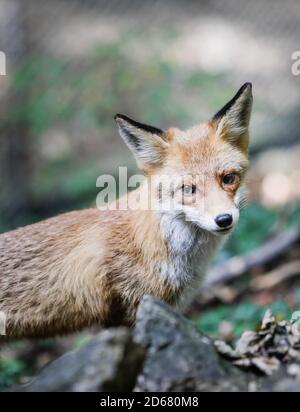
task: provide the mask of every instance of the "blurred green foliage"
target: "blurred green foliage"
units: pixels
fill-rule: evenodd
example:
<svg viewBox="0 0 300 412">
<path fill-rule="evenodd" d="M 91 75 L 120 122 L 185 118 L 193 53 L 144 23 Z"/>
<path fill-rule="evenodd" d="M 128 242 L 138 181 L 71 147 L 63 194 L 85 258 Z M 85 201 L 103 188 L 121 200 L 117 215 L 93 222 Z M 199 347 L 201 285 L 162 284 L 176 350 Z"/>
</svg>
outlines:
<svg viewBox="0 0 300 412">
<path fill-rule="evenodd" d="M 219 254 L 218 259 L 221 260 L 236 255 L 242 254 L 250 251 L 262 244 L 269 236 L 294 224 L 299 223 L 300 219 L 300 203 L 297 202 L 283 209 L 278 209 L 268 208 L 257 202 L 251 202 L 242 209 L 240 219 L 238 224 L 234 231 L 226 243 L 224 248 Z"/>
<path fill-rule="evenodd" d="M 226 249 L 229 251 L 231 255 L 241 254 L 253 249 L 263 242 L 271 232 L 278 218 L 278 214 L 276 210 L 267 208 L 256 202 L 254 202 L 247 205 L 242 211 L 239 223 L 226 245 Z"/>
<path fill-rule="evenodd" d="M 20 378 L 24 372 L 26 368 L 26 367 L 25 363 L 17 359 L 4 359 L 0 360 L 0 391 L 10 386 Z"/>
<path fill-rule="evenodd" d="M 12 80 L 11 88 L 13 93 L 28 92 L 28 103 L 15 106 L 11 111 L 9 120 L 13 122 L 21 122 L 28 121 L 33 134 L 38 135 L 57 123 L 70 121 L 77 119 L 83 128 L 96 127 L 101 129 L 106 127 L 111 128 L 113 124 L 112 117 L 118 109 L 143 110 L 140 114 L 144 121 L 158 125 L 167 121 L 177 123 L 187 123 L 192 117 L 200 122 L 201 102 L 205 102 L 205 107 L 217 108 L 224 103 L 224 99 L 233 92 L 230 88 L 224 90 L 224 76 L 220 74 L 211 74 L 195 69 L 183 69 L 155 54 L 142 62 L 136 63 L 126 53 L 126 38 L 121 43 L 100 44 L 87 61 L 77 62 L 76 66 L 64 60 L 47 56 L 37 55 L 32 56 L 19 67 Z M 178 85 L 187 91 L 186 100 L 179 98 Z"/>
<path fill-rule="evenodd" d="M 292 312 L 292 308 L 289 307 L 287 303 L 281 300 L 277 300 L 267 307 L 263 306 L 259 306 L 250 301 L 245 301 L 238 304 L 228 305 L 220 305 L 213 309 L 207 311 L 200 316 L 194 321 L 201 331 L 211 336 L 218 337 L 220 323 L 224 320 L 231 323 L 233 330 L 233 334 L 235 338 L 239 337 L 245 330 L 254 330 L 258 327 L 267 308 L 270 308 L 277 319 L 290 319 Z M 298 293 L 300 296 L 300 289 L 298 289 Z"/>
</svg>

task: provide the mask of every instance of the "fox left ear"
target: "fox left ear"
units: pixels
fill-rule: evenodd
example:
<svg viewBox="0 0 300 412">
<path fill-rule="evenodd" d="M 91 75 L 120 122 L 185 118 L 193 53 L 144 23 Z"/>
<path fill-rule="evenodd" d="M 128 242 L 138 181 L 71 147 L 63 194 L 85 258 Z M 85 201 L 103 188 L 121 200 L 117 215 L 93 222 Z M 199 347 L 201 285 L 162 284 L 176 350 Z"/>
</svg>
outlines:
<svg viewBox="0 0 300 412">
<path fill-rule="evenodd" d="M 123 139 L 134 155 L 140 168 L 146 172 L 151 168 L 161 166 L 164 160 L 165 154 L 168 144 L 166 136 L 164 132 L 157 128 L 137 122 L 121 114 L 117 114 L 114 118 L 118 125 L 120 134 Z"/>
<path fill-rule="evenodd" d="M 239 146 L 242 150 L 247 151 L 249 138 L 248 133 L 248 128 L 251 115 L 252 105 L 252 87 L 251 83 L 245 83 L 231 100 L 219 111 L 215 115 L 212 120 L 213 123 L 216 127 L 216 133 L 221 137 L 233 144 Z"/>
</svg>

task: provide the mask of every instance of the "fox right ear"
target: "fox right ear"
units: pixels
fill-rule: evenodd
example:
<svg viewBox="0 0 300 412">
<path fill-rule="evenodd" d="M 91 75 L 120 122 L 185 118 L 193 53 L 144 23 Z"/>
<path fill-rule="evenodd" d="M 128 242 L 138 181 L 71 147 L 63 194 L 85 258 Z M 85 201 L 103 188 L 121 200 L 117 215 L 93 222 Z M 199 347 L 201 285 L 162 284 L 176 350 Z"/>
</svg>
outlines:
<svg viewBox="0 0 300 412">
<path fill-rule="evenodd" d="M 139 167 L 144 170 L 150 167 L 161 165 L 164 159 L 165 151 L 168 145 L 167 140 L 163 131 L 157 128 L 137 122 L 121 114 L 117 114 L 114 118 L 118 125 L 120 135 L 131 150 L 135 156 Z"/>
<path fill-rule="evenodd" d="M 245 83 L 236 94 L 220 111 L 216 113 L 212 120 L 213 123 L 216 127 L 217 134 L 228 141 L 240 147 L 245 150 L 247 150 L 248 144 L 248 129 L 252 107 L 252 87 L 251 83 Z"/>
</svg>

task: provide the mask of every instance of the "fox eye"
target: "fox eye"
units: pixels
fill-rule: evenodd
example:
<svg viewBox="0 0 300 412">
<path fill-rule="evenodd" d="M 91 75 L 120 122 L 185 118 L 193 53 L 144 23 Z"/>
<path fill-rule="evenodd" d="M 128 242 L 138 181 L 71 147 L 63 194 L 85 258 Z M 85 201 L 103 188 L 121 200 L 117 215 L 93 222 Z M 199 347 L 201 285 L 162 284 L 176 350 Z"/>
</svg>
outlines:
<svg viewBox="0 0 300 412">
<path fill-rule="evenodd" d="M 237 179 L 238 175 L 235 173 L 229 173 L 222 176 L 222 183 L 226 185 L 230 185 L 235 183 Z"/>
<path fill-rule="evenodd" d="M 187 185 L 183 184 L 181 188 L 183 193 L 183 194 L 188 195 L 192 195 L 196 193 L 196 186 L 194 185 Z"/>
</svg>

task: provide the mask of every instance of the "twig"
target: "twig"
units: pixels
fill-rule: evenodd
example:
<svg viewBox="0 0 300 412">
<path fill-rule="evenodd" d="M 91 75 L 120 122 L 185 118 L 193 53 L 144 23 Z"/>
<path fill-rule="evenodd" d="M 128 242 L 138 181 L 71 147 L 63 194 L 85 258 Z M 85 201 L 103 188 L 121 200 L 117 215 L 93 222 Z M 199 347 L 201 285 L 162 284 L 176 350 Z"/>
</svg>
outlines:
<svg viewBox="0 0 300 412">
<path fill-rule="evenodd" d="M 291 278 L 300 274 L 300 260 L 294 260 L 294 261 L 286 263 L 264 275 L 253 279 L 250 283 L 250 288 L 255 291 L 259 291 L 265 289 L 270 289 L 287 280 Z"/>
<path fill-rule="evenodd" d="M 266 265 L 276 259 L 283 254 L 293 245 L 300 241 L 300 225 L 287 230 L 270 240 L 260 247 L 242 256 L 229 259 L 227 262 L 216 265 L 208 274 L 203 286 L 206 288 L 218 283 L 226 283 L 247 273 L 257 267 Z"/>
</svg>

